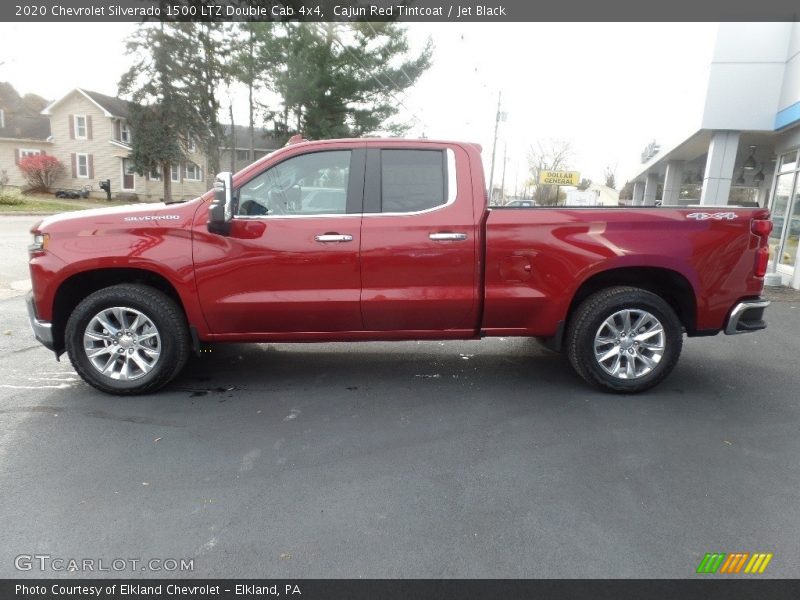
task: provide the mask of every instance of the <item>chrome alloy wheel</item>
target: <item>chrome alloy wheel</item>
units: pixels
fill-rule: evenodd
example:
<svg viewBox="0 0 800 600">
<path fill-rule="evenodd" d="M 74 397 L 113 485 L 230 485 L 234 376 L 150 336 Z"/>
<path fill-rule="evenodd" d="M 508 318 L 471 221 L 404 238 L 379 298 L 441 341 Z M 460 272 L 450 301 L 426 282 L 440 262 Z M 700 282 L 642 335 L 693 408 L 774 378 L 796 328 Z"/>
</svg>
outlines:
<svg viewBox="0 0 800 600">
<path fill-rule="evenodd" d="M 625 309 L 614 313 L 604 321 L 598 329 L 594 339 L 594 352 L 596 360 L 603 370 L 612 376 L 621 379 L 629 380 L 641 378 L 654 370 L 664 355 L 666 338 L 662 323 L 652 314 L 642 309 Z"/>
<path fill-rule="evenodd" d="M 158 330 L 150 318 L 140 311 L 129 307 L 111 307 L 98 312 L 89 322 L 85 330 L 83 338 L 84 350 L 93 367 L 102 374 L 112 379 L 125 381 L 138 379 L 150 373 L 158 361 L 162 350 L 161 338 Z"/>
</svg>

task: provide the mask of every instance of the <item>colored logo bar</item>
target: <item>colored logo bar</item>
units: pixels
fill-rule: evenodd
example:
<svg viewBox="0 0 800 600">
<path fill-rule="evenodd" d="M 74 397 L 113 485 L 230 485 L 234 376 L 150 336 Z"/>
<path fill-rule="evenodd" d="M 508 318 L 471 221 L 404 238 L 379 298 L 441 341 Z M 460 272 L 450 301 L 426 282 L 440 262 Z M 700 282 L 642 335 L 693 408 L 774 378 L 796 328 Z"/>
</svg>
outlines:
<svg viewBox="0 0 800 600">
<path fill-rule="evenodd" d="M 753 574 L 759 574 L 764 572 L 767 566 L 773 557 L 773 553 L 707 553 L 701 561 L 696 570 L 697 574 L 713 574 L 717 573 L 726 574 L 736 574 L 740 573 Z"/>
</svg>

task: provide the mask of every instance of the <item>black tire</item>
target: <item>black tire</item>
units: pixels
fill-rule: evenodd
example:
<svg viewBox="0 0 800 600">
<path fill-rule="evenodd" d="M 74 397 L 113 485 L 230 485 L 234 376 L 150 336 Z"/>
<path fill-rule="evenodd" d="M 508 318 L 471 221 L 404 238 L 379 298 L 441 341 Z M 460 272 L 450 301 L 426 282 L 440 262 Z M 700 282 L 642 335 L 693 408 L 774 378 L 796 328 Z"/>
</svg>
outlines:
<svg viewBox="0 0 800 600">
<path fill-rule="evenodd" d="M 120 284 L 96 291 L 79 303 L 68 318 L 65 334 L 66 348 L 72 365 L 84 381 L 101 391 L 116 395 L 134 395 L 154 392 L 163 387 L 183 369 L 190 352 L 190 336 L 184 313 L 174 300 L 160 291 L 149 286 L 137 284 Z M 93 365 L 84 348 L 84 334 L 92 319 L 102 311 L 113 307 L 127 307 L 140 312 L 152 322 L 160 337 L 159 348 L 160 354 L 149 371 L 131 380 L 115 379 L 102 373 Z M 114 353 L 108 353 L 109 358 Z"/>
<path fill-rule="evenodd" d="M 656 294 L 634 287 L 611 287 L 598 292 L 585 299 L 572 313 L 567 330 L 565 344 L 570 362 L 575 370 L 584 380 L 606 391 L 621 393 L 637 393 L 652 388 L 666 378 L 676 365 L 682 348 L 683 332 L 681 323 L 674 311 L 666 301 Z M 606 362 L 605 368 L 595 354 L 595 345 L 601 336 L 601 327 L 614 315 L 627 310 L 634 311 L 633 315 L 641 315 L 643 310 L 658 321 L 664 334 L 659 338 L 663 343 L 663 350 L 659 361 L 651 367 L 640 358 L 638 343 L 633 341 L 633 331 L 626 332 L 631 338 L 623 341 L 622 347 L 617 341 L 600 347 L 601 353 L 617 351 L 622 355 L 618 359 L 614 353 Z M 605 369 L 618 365 L 623 377 L 621 365 L 632 361 L 634 373 L 638 359 L 643 373 L 639 376 L 627 374 L 628 378 L 617 377 Z M 652 364 L 653 355 L 651 350 L 640 348 L 645 357 Z M 624 345 L 635 343 L 637 348 L 625 350 Z M 625 352 L 635 353 L 635 357 L 629 358 Z"/>
</svg>

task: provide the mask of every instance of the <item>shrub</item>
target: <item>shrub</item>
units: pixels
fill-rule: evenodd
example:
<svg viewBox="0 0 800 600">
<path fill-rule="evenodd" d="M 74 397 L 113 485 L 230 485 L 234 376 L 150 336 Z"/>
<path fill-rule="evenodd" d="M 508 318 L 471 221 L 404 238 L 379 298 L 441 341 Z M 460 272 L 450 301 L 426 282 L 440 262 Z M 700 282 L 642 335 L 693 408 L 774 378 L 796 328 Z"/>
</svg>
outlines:
<svg viewBox="0 0 800 600">
<path fill-rule="evenodd" d="M 30 187 L 30 191 L 47 192 L 55 180 L 64 170 L 63 164 L 56 158 L 52 156 L 44 154 L 24 156 L 19 162 L 19 167 Z"/>
<path fill-rule="evenodd" d="M 0 206 L 10 206 L 19 205 L 23 203 L 23 199 L 17 190 L 9 189 L 2 189 L 0 192 Z"/>
</svg>

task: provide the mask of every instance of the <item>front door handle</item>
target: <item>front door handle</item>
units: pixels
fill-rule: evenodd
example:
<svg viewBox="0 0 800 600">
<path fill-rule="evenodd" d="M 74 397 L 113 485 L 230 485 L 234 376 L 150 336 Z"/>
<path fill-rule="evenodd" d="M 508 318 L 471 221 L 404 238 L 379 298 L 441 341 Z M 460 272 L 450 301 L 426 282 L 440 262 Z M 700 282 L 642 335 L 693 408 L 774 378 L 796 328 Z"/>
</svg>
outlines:
<svg viewBox="0 0 800 600">
<path fill-rule="evenodd" d="M 463 241 L 467 239 L 467 233 L 442 232 L 428 234 L 430 239 L 436 241 Z"/>
<path fill-rule="evenodd" d="M 352 235 L 333 233 L 326 233 L 324 234 L 320 234 L 315 236 L 315 241 L 323 243 L 334 243 L 349 242 L 353 240 L 353 236 Z"/>
</svg>

